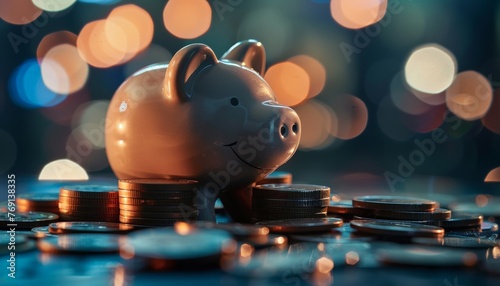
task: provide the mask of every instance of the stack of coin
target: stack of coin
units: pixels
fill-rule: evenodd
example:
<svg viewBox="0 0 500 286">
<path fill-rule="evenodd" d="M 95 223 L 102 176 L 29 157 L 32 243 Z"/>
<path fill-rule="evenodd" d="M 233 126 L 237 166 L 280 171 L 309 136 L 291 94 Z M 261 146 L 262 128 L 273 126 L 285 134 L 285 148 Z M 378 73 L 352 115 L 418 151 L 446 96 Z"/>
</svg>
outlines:
<svg viewBox="0 0 500 286">
<path fill-rule="evenodd" d="M 68 221 L 93 221 L 116 222 L 118 221 L 119 212 L 118 201 L 118 188 L 114 186 L 86 185 L 76 185 L 72 186 L 62 187 L 59 194 L 59 208 L 61 219 Z"/>
<path fill-rule="evenodd" d="M 22 194 L 17 196 L 16 200 L 16 204 L 18 211 L 23 212 L 36 211 L 54 213 L 59 214 L 58 202 L 59 204 L 59 194 L 53 192 L 51 193 L 44 193 Z"/>
<path fill-rule="evenodd" d="M 268 175 L 264 178 L 256 182 L 256 185 L 271 184 L 292 184 L 292 174 L 287 172 L 281 171 L 275 171 Z"/>
<path fill-rule="evenodd" d="M 353 207 L 358 211 L 365 210 L 365 217 L 381 219 L 394 220 L 423 221 L 427 221 L 446 220 L 451 218 L 451 210 L 436 208 L 438 202 L 424 199 L 395 196 L 362 196 L 353 198 L 352 203 Z"/>
<path fill-rule="evenodd" d="M 132 179 L 118 181 L 119 192 L 120 222 L 136 225 L 151 226 L 170 226 L 179 221 L 193 221 L 197 219 L 196 191 L 197 181 L 189 180 L 155 179 Z"/>
<path fill-rule="evenodd" d="M 329 202 L 330 188 L 325 186 L 302 184 L 266 184 L 262 185 L 257 185 L 253 187 L 252 204 L 252 219 L 255 221 L 261 221 L 287 219 L 306 218 L 326 217 Z"/>
</svg>

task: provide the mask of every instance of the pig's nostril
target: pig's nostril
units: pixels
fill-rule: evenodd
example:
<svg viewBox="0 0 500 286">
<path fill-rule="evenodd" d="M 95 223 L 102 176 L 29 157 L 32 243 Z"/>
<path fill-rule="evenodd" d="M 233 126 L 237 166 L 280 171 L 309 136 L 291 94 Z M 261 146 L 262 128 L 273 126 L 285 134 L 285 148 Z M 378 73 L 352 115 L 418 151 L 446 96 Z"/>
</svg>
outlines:
<svg viewBox="0 0 500 286">
<path fill-rule="evenodd" d="M 283 137 L 286 137 L 288 134 L 288 129 L 286 125 L 282 125 L 280 129 L 280 132 Z"/>
<path fill-rule="evenodd" d="M 292 132 L 296 134 L 298 133 L 298 126 L 295 122 L 292 126 Z"/>
</svg>

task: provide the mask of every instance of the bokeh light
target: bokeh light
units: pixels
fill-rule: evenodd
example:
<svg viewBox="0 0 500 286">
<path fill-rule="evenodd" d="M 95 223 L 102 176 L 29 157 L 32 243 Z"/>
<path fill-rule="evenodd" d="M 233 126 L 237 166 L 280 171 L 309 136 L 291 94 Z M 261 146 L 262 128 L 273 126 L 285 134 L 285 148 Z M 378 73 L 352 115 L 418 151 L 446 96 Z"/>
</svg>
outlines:
<svg viewBox="0 0 500 286">
<path fill-rule="evenodd" d="M 411 87 L 419 91 L 432 94 L 437 94 L 447 89 L 453 81 L 457 68 L 456 61 L 452 53 L 443 47 L 435 44 L 432 44 L 419 47 L 411 53 L 407 61 L 404 69 L 406 81 Z"/>
<path fill-rule="evenodd" d="M 484 180 L 486 182 L 500 182 L 500 167 L 498 167 L 493 169 L 487 174 L 487 175 Z"/>
<path fill-rule="evenodd" d="M 410 115 L 405 118 L 404 122 L 407 127 L 412 130 L 419 133 L 427 133 L 432 131 L 439 127 L 443 122 L 444 115 L 446 111 L 446 105 L 440 105 L 438 106 L 430 106 L 430 108 L 424 112 L 420 114 L 414 115 Z"/>
<path fill-rule="evenodd" d="M 76 47 L 77 36 L 73 33 L 68 31 L 59 31 L 57 32 L 51 33 L 43 37 L 43 38 L 38 45 L 36 53 L 38 61 L 41 62 L 45 56 L 53 47 L 64 44 L 68 44 Z"/>
<path fill-rule="evenodd" d="M 387 9 L 388 0 L 331 0 L 330 5 L 330 11 L 333 18 L 336 22 L 345 27 L 351 29 L 359 29 L 374 24 L 383 18 Z"/>
<path fill-rule="evenodd" d="M 66 97 L 55 93 L 46 87 L 43 81 L 40 67 L 36 59 L 29 59 L 16 68 L 9 79 L 9 93 L 13 102 L 22 107 L 28 108 L 47 107 L 54 106 L 62 102 Z"/>
<path fill-rule="evenodd" d="M 497 133 L 495 134 L 500 134 L 500 89 L 499 91 L 498 89 L 494 91 L 492 102 L 490 107 L 487 113 L 486 114 L 482 119 L 482 121 L 485 127 L 492 132 Z"/>
<path fill-rule="evenodd" d="M 17 145 L 13 137 L 8 133 L 0 129 L 0 159 L 1 157 L 0 164 L 0 173 L 3 173 L 9 170 L 14 164 L 16 160 L 17 156 Z"/>
<path fill-rule="evenodd" d="M 65 95 L 73 93 L 81 89 L 85 84 L 87 80 L 89 72 L 88 64 L 81 58 L 76 47 L 68 44 L 63 44 L 52 48 L 44 57 L 41 63 L 41 69 L 43 81 L 48 88 L 57 93 Z"/>
<path fill-rule="evenodd" d="M 32 0 L 33 4 L 39 8 L 50 12 L 56 12 L 64 10 L 68 8 L 76 2 L 76 0 Z"/>
<path fill-rule="evenodd" d="M 326 71 L 322 64 L 317 60 L 307 55 L 299 55 L 288 59 L 287 61 L 295 64 L 299 66 L 306 71 L 309 77 L 310 81 L 309 91 L 307 97 L 311 98 L 318 95 L 323 89 L 325 84 L 326 78 Z"/>
<path fill-rule="evenodd" d="M 309 93 L 310 79 L 308 74 L 302 67 L 290 62 L 281 62 L 270 67 L 266 72 L 264 77 L 273 90 L 275 94 L 277 102 L 284 105 L 291 106 L 297 105 L 307 98 Z"/>
<path fill-rule="evenodd" d="M 13 24 L 22 25 L 27 24 L 35 20 L 41 15 L 43 11 L 39 8 L 33 4 L 32 0 L 2 0 L 0 3 L 0 18 L 9 23 Z"/>
<path fill-rule="evenodd" d="M 119 64 L 126 59 L 127 53 L 114 48 L 109 41 L 106 35 L 106 20 L 98 20 L 89 23 L 84 26 L 78 35 L 77 44 L 78 50 L 81 56 L 86 62 L 95 67 L 102 68 L 107 68 Z"/>
<path fill-rule="evenodd" d="M 293 35 L 294 31 L 289 18 L 283 15 L 282 11 L 270 8 L 266 8 L 264 9 L 256 10 L 253 12 L 248 14 L 242 21 L 238 30 L 237 35 L 237 40 L 252 39 L 258 39 L 264 46 L 266 50 L 266 56 L 268 60 L 273 61 L 280 59 L 285 51 L 290 48 L 292 35 Z"/>
<path fill-rule="evenodd" d="M 192 39 L 200 36 L 207 32 L 210 27 L 212 15 L 212 10 L 207 0 L 171 0 L 166 3 L 163 13 L 163 18 L 164 24 L 167 30 L 176 37 L 184 39 Z"/>
<path fill-rule="evenodd" d="M 112 10 L 107 19 L 105 25 L 105 33 L 109 43 L 113 48 L 130 55 L 134 55 L 149 46 L 153 37 L 154 29 L 153 20 L 147 11 L 133 4 L 129 4 L 118 7 Z"/>
<path fill-rule="evenodd" d="M 481 118 L 486 114 L 490 107 L 493 99 L 492 88 L 487 78 L 475 71 L 466 71 L 458 74 L 450 87 L 446 90 L 446 102 L 447 106 L 456 116 L 465 120 L 473 120 Z"/>
<path fill-rule="evenodd" d="M 86 171 L 80 166 L 76 163 L 70 160 L 66 159 L 59 159 L 51 162 L 45 165 L 41 171 L 38 178 L 40 180 L 50 180 L 67 181 L 71 181 L 88 180 L 89 177 Z"/>
<path fill-rule="evenodd" d="M 338 127 L 335 133 L 332 133 L 333 136 L 345 140 L 352 139 L 360 135 L 366 128 L 368 121 L 368 111 L 364 102 L 357 97 L 350 95 L 346 95 L 334 99 L 334 102 L 332 106 L 335 114 L 336 114 L 338 122 Z"/>
<path fill-rule="evenodd" d="M 301 138 L 299 148 L 304 150 L 315 149 L 321 149 L 326 147 L 333 142 L 333 137 L 331 137 L 331 133 L 336 133 L 337 128 L 338 128 L 336 116 L 332 109 L 325 104 L 317 100 L 313 99 L 293 108 L 300 117 L 302 130 L 301 133 Z"/>
<path fill-rule="evenodd" d="M 131 75 L 144 67 L 148 66 L 152 64 L 164 62 L 169 62 L 172 56 L 171 52 L 164 48 L 160 46 L 155 44 L 151 44 L 146 50 L 138 55 L 124 66 L 124 76 L 127 77 Z"/>
</svg>

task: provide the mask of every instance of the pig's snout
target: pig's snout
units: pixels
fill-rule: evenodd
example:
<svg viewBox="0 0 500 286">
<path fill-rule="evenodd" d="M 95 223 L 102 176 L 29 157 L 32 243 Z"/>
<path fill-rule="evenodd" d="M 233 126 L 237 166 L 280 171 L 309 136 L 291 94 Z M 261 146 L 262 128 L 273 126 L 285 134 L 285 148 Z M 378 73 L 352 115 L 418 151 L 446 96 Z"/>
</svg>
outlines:
<svg viewBox="0 0 500 286">
<path fill-rule="evenodd" d="M 250 143 L 249 145 L 254 147 L 253 151 L 242 148 L 238 148 L 237 153 L 242 160 L 253 166 L 263 169 L 273 169 L 283 164 L 290 159 L 297 149 L 300 139 L 301 130 L 300 119 L 296 112 L 291 108 L 272 102 L 265 102 L 263 107 L 273 114 L 261 128 L 258 133 L 258 141 L 242 143 L 240 147 L 244 147 L 245 143 Z"/>
</svg>

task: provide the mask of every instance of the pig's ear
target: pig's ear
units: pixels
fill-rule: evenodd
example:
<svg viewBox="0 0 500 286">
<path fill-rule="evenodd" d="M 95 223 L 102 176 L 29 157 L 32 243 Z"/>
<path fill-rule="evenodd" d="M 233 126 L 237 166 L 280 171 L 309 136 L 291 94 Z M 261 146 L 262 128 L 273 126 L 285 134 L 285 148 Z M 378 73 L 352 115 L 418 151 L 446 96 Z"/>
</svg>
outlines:
<svg viewBox="0 0 500 286">
<path fill-rule="evenodd" d="M 221 58 L 235 61 L 240 62 L 245 65 L 245 66 L 254 70 L 262 76 L 264 76 L 265 70 L 265 63 L 266 59 L 265 50 L 261 42 L 251 39 L 239 42 L 232 46 Z"/>
<path fill-rule="evenodd" d="M 178 100 L 182 101 L 190 99 L 194 80 L 199 73 L 205 68 L 216 64 L 218 61 L 216 56 L 210 47 L 203 44 L 192 44 L 183 48 L 176 53 L 171 60 L 166 71 L 165 79 L 164 92 L 166 97 L 171 100 Z"/>
</svg>

